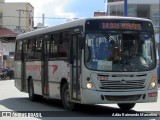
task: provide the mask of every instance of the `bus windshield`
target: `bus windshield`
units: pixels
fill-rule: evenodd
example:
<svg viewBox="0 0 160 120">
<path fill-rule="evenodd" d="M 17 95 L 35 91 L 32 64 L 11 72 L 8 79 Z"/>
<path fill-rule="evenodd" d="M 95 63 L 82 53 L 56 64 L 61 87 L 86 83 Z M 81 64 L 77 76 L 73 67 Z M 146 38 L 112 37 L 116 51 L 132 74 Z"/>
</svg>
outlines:
<svg viewBox="0 0 160 120">
<path fill-rule="evenodd" d="M 133 72 L 140 71 L 148 71 L 154 69 L 156 66 L 156 57 L 154 48 L 155 46 L 154 40 L 154 36 L 152 33 L 148 32 L 138 32 L 132 31 L 134 32 L 120 31 L 122 32 L 114 31 L 107 31 L 109 32 L 104 33 L 106 32 L 90 33 L 86 34 L 85 55 L 85 63 L 86 67 L 93 70 L 104 71 L 129 71 Z"/>
</svg>

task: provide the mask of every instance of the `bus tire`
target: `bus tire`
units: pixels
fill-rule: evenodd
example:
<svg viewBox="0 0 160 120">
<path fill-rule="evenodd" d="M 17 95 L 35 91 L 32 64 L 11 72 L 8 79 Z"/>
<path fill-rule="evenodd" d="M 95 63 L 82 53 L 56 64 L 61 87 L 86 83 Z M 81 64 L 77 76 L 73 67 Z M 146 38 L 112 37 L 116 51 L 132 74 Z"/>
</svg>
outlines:
<svg viewBox="0 0 160 120">
<path fill-rule="evenodd" d="M 32 101 L 36 101 L 37 100 L 37 96 L 38 95 L 34 94 L 34 88 L 32 79 L 30 79 L 28 83 L 28 89 L 29 99 Z"/>
<path fill-rule="evenodd" d="M 70 95 L 69 88 L 67 83 L 65 83 L 62 87 L 62 94 L 61 99 L 62 97 L 62 103 L 65 109 L 69 110 L 73 110 L 75 107 L 75 103 L 71 102 L 70 99 Z"/>
<path fill-rule="evenodd" d="M 120 109 L 125 110 L 131 110 L 135 105 L 135 103 L 119 103 L 121 104 L 116 104 L 118 105 Z"/>
</svg>

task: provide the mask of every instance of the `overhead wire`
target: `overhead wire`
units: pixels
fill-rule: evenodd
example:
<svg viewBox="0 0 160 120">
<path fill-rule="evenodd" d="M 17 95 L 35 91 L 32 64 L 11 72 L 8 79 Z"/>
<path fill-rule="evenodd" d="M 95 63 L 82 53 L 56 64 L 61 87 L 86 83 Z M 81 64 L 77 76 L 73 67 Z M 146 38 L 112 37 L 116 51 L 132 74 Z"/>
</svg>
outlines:
<svg viewBox="0 0 160 120">
<path fill-rule="evenodd" d="M 73 18 L 61 17 L 44 17 L 45 19 L 79 19 L 77 18 Z M 20 16 L 2 16 L 3 17 L 16 18 L 20 18 L 18 17 Z M 42 19 L 43 17 L 20 17 L 21 18 L 37 18 Z M 0 17 L 1 17 L 1 16 L 0 16 Z"/>
</svg>

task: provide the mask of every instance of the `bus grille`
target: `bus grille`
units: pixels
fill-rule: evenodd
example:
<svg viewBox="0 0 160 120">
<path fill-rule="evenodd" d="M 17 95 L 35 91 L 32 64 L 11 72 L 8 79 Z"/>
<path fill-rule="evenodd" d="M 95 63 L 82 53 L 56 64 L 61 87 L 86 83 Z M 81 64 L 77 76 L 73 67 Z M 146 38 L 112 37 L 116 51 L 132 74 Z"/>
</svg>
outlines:
<svg viewBox="0 0 160 120">
<path fill-rule="evenodd" d="M 108 95 L 105 96 L 106 100 L 111 101 L 134 101 L 140 99 L 141 95 L 136 95 L 122 96 L 106 96 Z"/>
<path fill-rule="evenodd" d="M 100 86 L 101 89 L 116 90 L 123 90 L 136 89 L 140 89 L 145 88 L 145 80 L 144 79 L 142 80 L 107 80 L 103 81 L 105 80 L 100 80 L 101 85 Z"/>
</svg>

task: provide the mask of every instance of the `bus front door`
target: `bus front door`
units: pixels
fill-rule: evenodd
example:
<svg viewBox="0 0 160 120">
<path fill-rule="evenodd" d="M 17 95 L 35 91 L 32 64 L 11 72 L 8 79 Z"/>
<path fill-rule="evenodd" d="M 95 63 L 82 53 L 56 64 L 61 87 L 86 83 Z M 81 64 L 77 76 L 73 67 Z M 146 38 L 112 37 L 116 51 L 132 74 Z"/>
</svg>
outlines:
<svg viewBox="0 0 160 120">
<path fill-rule="evenodd" d="M 71 87 L 70 85 L 71 89 L 71 99 L 75 101 L 80 101 L 80 81 L 81 67 L 80 68 L 81 62 L 81 52 L 80 52 L 81 50 L 79 48 L 79 34 L 74 34 L 73 36 L 72 34 L 71 45 L 71 49 L 72 47 L 70 54 L 71 52 L 71 58 L 70 58 L 72 62 L 71 63 Z"/>
</svg>

